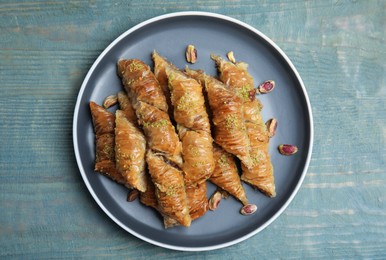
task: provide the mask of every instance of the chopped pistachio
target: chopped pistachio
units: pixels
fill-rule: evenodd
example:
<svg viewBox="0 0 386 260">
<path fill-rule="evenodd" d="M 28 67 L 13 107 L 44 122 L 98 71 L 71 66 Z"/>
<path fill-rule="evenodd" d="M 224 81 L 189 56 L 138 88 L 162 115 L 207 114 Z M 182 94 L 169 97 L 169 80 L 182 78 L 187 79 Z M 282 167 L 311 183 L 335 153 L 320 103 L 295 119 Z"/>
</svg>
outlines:
<svg viewBox="0 0 386 260">
<path fill-rule="evenodd" d="M 227 161 L 227 156 L 226 154 L 222 154 L 220 158 L 219 158 L 217 162 L 218 164 L 221 168 L 229 166 L 228 159 Z"/>
<path fill-rule="evenodd" d="M 239 121 L 236 115 L 228 115 L 225 119 L 225 123 L 227 128 L 234 129 L 238 128 L 239 127 L 240 127 Z"/>
<path fill-rule="evenodd" d="M 129 66 L 130 73 L 131 72 L 137 71 L 143 69 L 143 65 L 139 63 L 135 62 L 132 62 Z"/>
<path fill-rule="evenodd" d="M 165 119 L 161 119 L 161 120 L 153 122 L 143 122 L 143 127 L 147 128 L 148 127 L 157 127 L 155 128 L 166 126 L 168 123 L 169 122 Z"/>
<path fill-rule="evenodd" d="M 244 86 L 240 87 L 242 88 L 237 88 L 236 91 L 237 97 L 238 95 L 241 99 L 242 98 L 247 101 L 247 100 L 251 100 L 250 95 L 250 91 L 254 89 L 251 89 L 250 85 L 246 85 Z"/>
<path fill-rule="evenodd" d="M 185 93 L 179 100 L 177 105 L 177 109 L 181 111 L 190 110 L 193 106 L 193 101 L 189 94 L 190 93 Z"/>
</svg>

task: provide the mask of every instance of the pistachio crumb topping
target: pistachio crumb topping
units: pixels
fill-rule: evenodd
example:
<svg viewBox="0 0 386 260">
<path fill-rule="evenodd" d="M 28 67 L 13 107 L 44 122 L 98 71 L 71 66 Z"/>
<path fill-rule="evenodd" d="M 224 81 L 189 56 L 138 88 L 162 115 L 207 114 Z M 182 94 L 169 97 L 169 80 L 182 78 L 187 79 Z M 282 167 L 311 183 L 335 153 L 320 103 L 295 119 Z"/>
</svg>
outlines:
<svg viewBox="0 0 386 260">
<path fill-rule="evenodd" d="M 112 158 L 114 153 L 113 148 L 109 145 L 106 144 L 106 146 L 105 144 L 102 150 L 104 154 L 105 154 L 110 158 Z"/>
<path fill-rule="evenodd" d="M 205 166 L 207 163 L 207 161 L 203 160 L 205 161 L 199 161 L 191 164 L 192 167 L 198 167 Z"/>
<path fill-rule="evenodd" d="M 172 83 L 173 82 L 175 78 L 175 74 L 173 73 L 171 73 L 168 78 L 169 82 L 170 83 Z M 171 87 L 170 85 L 168 86 Z"/>
<path fill-rule="evenodd" d="M 247 85 L 246 85 L 236 89 L 236 93 L 239 97 L 244 99 L 245 100 L 250 100 L 250 92 L 251 88 L 249 84 Z"/>
<path fill-rule="evenodd" d="M 264 160 L 265 156 L 263 152 L 261 151 L 257 151 L 257 153 L 252 155 L 251 156 L 251 160 L 252 158 L 253 165 L 257 165 L 261 163 Z"/>
<path fill-rule="evenodd" d="M 223 168 L 229 166 L 228 159 L 227 161 L 227 156 L 226 154 L 222 154 L 220 158 L 219 158 L 217 162 L 220 167 Z"/>
<path fill-rule="evenodd" d="M 191 149 L 190 147 L 191 153 L 193 156 L 197 156 L 200 155 L 200 152 L 198 148 L 194 147 L 192 147 Z"/>
<path fill-rule="evenodd" d="M 177 194 L 178 190 L 182 188 L 184 186 L 180 185 L 169 185 L 166 187 L 165 194 L 166 192 L 166 196 L 175 196 Z"/>
<path fill-rule="evenodd" d="M 226 127 L 231 129 L 235 129 L 241 126 L 240 125 L 240 124 L 238 119 L 236 115 L 228 115 L 225 119 L 225 123 Z"/>
<path fill-rule="evenodd" d="M 143 127 L 154 127 L 159 128 L 167 125 L 168 123 L 168 121 L 166 119 L 162 119 L 154 122 L 143 122 Z"/>
<path fill-rule="evenodd" d="M 143 64 L 137 63 L 139 62 L 132 62 L 129 66 L 129 71 L 132 72 L 140 70 L 144 68 Z"/>
<path fill-rule="evenodd" d="M 193 101 L 189 94 L 190 93 L 185 93 L 179 100 L 177 105 L 177 109 L 181 111 L 185 111 L 186 110 L 190 111 L 193 106 Z"/>
</svg>

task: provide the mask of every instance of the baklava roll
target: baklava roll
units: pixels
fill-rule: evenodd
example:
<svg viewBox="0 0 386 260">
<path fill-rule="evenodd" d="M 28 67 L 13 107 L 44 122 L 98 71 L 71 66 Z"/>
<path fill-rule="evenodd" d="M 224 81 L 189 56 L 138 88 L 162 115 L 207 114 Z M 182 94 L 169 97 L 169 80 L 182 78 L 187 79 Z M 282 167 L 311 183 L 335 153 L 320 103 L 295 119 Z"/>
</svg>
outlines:
<svg viewBox="0 0 386 260">
<path fill-rule="evenodd" d="M 115 139 L 114 135 L 115 123 L 115 115 L 96 103 L 91 101 L 89 105 L 91 112 L 92 120 L 94 128 L 95 136 L 96 154 L 94 170 L 103 174 L 104 175 L 121 184 L 125 184 L 125 181 L 121 174 L 117 173 L 115 162 L 115 153 L 114 149 Z"/>
<path fill-rule="evenodd" d="M 203 93 L 203 89 L 201 85 L 198 81 L 179 70 L 170 66 L 165 69 L 169 80 L 169 89 L 171 93 L 171 100 L 174 110 L 174 120 L 180 125 L 191 130 L 201 130 L 210 133 L 210 124 L 205 104 L 205 99 Z"/>
<path fill-rule="evenodd" d="M 163 157 L 156 154 L 149 150 L 146 155 L 146 159 L 148 166 L 150 175 L 155 187 L 155 192 L 157 199 L 157 207 L 161 214 L 172 219 L 177 221 L 180 224 L 187 227 L 190 226 L 191 220 L 189 213 L 188 199 L 187 198 L 182 172 L 165 161 Z M 169 227 L 166 224 L 165 227 Z"/>
<path fill-rule="evenodd" d="M 180 223 L 176 220 L 164 214 L 159 210 L 157 197 L 156 195 L 155 186 L 151 179 L 150 175 L 147 175 L 147 187 L 145 192 L 140 192 L 140 202 L 145 205 L 155 209 L 158 212 L 162 215 L 165 229 L 166 228 L 168 228 L 180 225 Z"/>
<path fill-rule="evenodd" d="M 182 145 L 182 156 L 184 161 L 182 167 L 184 174 L 184 178 L 185 182 L 188 186 L 193 185 L 199 184 L 204 182 L 211 176 L 214 169 L 215 162 L 213 156 L 213 143 L 212 138 L 210 134 L 204 131 L 192 131 L 182 127 L 179 127 L 179 134 L 181 139 Z"/>
<path fill-rule="evenodd" d="M 239 174 L 234 157 L 234 156 L 230 154 L 217 145 L 214 145 L 214 156 L 216 164 L 212 175 L 209 180 L 217 186 L 223 190 L 224 190 L 240 201 L 244 205 L 248 205 L 248 200 L 244 189 L 241 183 Z"/>
<path fill-rule="evenodd" d="M 181 143 L 177 134 L 175 131 L 175 127 L 173 126 L 167 113 L 162 111 L 155 107 L 143 102 L 138 102 L 136 113 L 138 117 L 138 122 L 142 127 L 147 138 L 148 145 L 149 149 L 153 150 L 160 154 L 164 156 L 169 160 L 177 164 L 178 165 L 182 165 L 181 148 L 182 150 Z"/>
<path fill-rule="evenodd" d="M 250 138 L 251 142 L 251 155 L 254 165 L 250 170 L 243 165 L 242 166 L 242 172 L 241 179 L 245 182 L 256 188 L 266 195 L 270 197 L 275 197 L 276 195 L 274 179 L 274 175 L 273 166 L 270 159 L 269 150 L 269 138 L 267 134 L 265 134 L 266 130 L 265 124 L 259 124 L 247 123 L 248 134 Z"/>
<path fill-rule="evenodd" d="M 140 60 L 136 59 L 131 59 L 127 60 L 119 60 L 118 65 L 118 75 L 121 77 L 123 85 L 130 98 L 133 103 L 134 108 L 136 106 L 137 102 L 141 101 L 153 106 L 165 112 L 168 112 L 168 107 L 165 96 L 155 76 L 151 70 L 149 66 Z"/>
<path fill-rule="evenodd" d="M 133 188 L 142 192 L 146 191 L 146 187 L 145 164 L 146 140 L 142 132 L 132 123 L 126 118 L 125 113 L 121 110 L 117 110 L 116 113 L 115 142 L 115 147 L 116 167 L 118 172 L 122 175 L 125 180 L 127 187 Z"/>
</svg>

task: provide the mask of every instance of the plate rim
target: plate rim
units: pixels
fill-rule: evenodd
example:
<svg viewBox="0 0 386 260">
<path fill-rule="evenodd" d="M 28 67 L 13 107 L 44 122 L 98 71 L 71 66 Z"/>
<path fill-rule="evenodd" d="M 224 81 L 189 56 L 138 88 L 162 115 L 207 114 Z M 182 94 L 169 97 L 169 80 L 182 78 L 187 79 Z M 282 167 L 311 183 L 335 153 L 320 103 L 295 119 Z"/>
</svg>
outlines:
<svg viewBox="0 0 386 260">
<path fill-rule="evenodd" d="M 206 251 L 224 248 L 241 242 L 255 235 L 267 227 L 283 213 L 292 201 L 298 192 L 303 182 L 310 164 L 312 154 L 314 139 L 314 128 L 311 104 L 305 87 L 303 81 L 294 65 L 288 57 L 280 47 L 263 33 L 252 26 L 235 18 L 230 17 L 225 15 L 211 12 L 195 11 L 183 11 L 181 12 L 174 12 L 161 15 L 145 20 L 125 31 L 109 44 L 98 57 L 90 68 L 83 81 L 77 97 L 76 103 L 73 116 L 73 125 L 72 130 L 74 151 L 78 167 L 84 182 L 88 190 L 101 209 L 117 224 L 122 228 L 134 236 L 153 245 L 169 249 L 181 251 Z M 77 124 L 81 101 L 88 82 L 95 69 L 100 62 L 113 47 L 124 38 L 139 29 L 149 24 L 159 21 L 175 17 L 183 17 L 186 16 L 201 16 L 215 18 L 233 23 L 241 26 L 249 30 L 265 41 L 279 53 L 282 58 L 286 61 L 299 83 L 305 99 L 309 117 L 309 143 L 308 152 L 302 173 L 296 186 L 289 197 L 276 213 L 262 225 L 258 228 L 243 236 L 228 242 L 210 246 L 193 247 L 179 246 L 172 245 L 156 241 L 137 232 L 128 227 L 119 220 L 105 207 L 96 194 L 87 177 L 80 157 L 77 132 L 78 124 Z"/>
</svg>

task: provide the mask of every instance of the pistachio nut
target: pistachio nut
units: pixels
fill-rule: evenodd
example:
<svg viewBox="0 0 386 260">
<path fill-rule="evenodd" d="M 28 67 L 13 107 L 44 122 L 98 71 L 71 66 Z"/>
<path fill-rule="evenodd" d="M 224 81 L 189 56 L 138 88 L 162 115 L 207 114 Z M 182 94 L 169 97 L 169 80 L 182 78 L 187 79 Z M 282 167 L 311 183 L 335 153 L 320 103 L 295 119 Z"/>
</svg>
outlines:
<svg viewBox="0 0 386 260">
<path fill-rule="evenodd" d="M 228 60 L 232 62 L 233 63 L 235 63 L 236 62 L 233 51 L 231 51 L 227 53 L 227 56 Z"/>
<path fill-rule="evenodd" d="M 221 191 L 215 191 L 217 192 L 213 193 L 209 200 L 209 209 L 213 211 L 217 209 L 219 204 L 220 204 L 222 198 L 222 194 Z"/>
<path fill-rule="evenodd" d="M 136 200 L 139 194 L 139 191 L 135 189 L 131 190 L 128 194 L 127 199 L 128 202 L 132 202 L 132 201 Z"/>
<path fill-rule="evenodd" d="M 272 138 L 276 133 L 276 131 L 278 123 L 276 119 L 274 118 L 269 119 L 266 123 L 266 125 L 268 133 L 269 138 Z"/>
<path fill-rule="evenodd" d="M 248 204 L 243 207 L 242 208 L 240 211 L 241 214 L 244 215 L 250 215 L 256 212 L 257 208 L 258 207 L 254 204 Z"/>
<path fill-rule="evenodd" d="M 186 49 L 186 53 L 185 54 L 187 62 L 194 64 L 196 62 L 197 58 L 198 57 L 196 48 L 192 45 L 188 45 Z"/>
<path fill-rule="evenodd" d="M 103 107 L 107 109 L 108 108 L 109 108 L 118 103 L 118 99 L 117 95 L 111 95 L 107 97 L 106 97 L 103 103 Z"/>
<path fill-rule="evenodd" d="M 280 144 L 278 148 L 279 152 L 283 155 L 288 155 L 286 156 L 292 155 L 296 153 L 297 153 L 298 149 L 297 146 L 288 144 Z"/>
<path fill-rule="evenodd" d="M 268 80 L 264 82 L 257 87 L 258 92 L 262 94 L 266 94 L 272 91 L 275 87 L 275 81 L 271 80 Z"/>
</svg>

